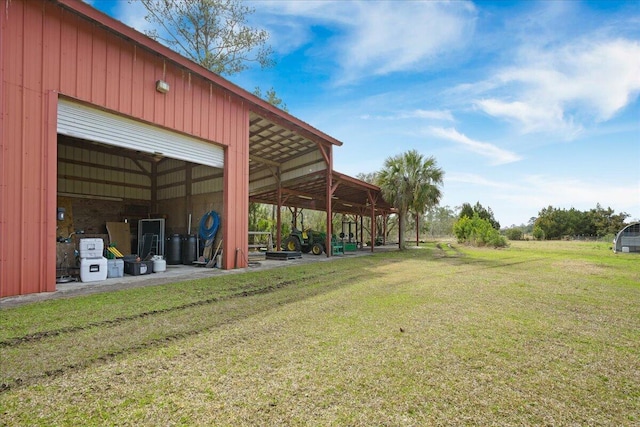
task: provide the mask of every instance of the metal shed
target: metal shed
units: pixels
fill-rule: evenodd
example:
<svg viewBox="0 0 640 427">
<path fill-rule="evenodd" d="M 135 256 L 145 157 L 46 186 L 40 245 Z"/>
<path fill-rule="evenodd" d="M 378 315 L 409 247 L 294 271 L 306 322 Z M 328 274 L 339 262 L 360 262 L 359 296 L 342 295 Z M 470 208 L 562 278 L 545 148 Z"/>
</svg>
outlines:
<svg viewBox="0 0 640 427">
<path fill-rule="evenodd" d="M 640 253 L 640 223 L 634 223 L 628 225 L 618 232 L 613 242 L 613 252 L 632 253 Z"/>
<path fill-rule="evenodd" d="M 79 0 L 7 0 L 0 11 L 0 297 L 56 290 L 56 238 L 63 234 L 55 214 L 62 200 L 71 200 L 87 219 L 98 215 L 115 220 L 158 212 L 169 212 L 168 220 L 176 229 L 185 225 L 188 211 L 197 216 L 212 208 L 221 213 L 222 252 L 228 255 L 248 246 L 248 206 L 250 199 L 285 206 L 307 206 L 310 200 L 326 212 L 329 231 L 333 211 L 377 215 L 391 208 L 381 200 L 378 188 L 333 171 L 333 147 L 343 143 L 207 70 Z M 222 258 L 222 268 L 245 267 L 245 259 Z"/>
</svg>

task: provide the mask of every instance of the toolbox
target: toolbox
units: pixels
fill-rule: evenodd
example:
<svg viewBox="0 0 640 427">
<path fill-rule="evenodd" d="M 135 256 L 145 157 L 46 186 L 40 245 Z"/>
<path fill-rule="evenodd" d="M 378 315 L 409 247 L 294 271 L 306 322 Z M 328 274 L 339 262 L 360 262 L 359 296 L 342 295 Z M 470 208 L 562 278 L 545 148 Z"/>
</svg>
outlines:
<svg viewBox="0 0 640 427">
<path fill-rule="evenodd" d="M 130 275 L 134 275 L 134 276 L 138 275 L 151 274 L 153 271 L 153 261 L 141 261 L 137 262 L 133 261 L 129 261 L 125 259 L 124 264 L 124 273 Z"/>
</svg>

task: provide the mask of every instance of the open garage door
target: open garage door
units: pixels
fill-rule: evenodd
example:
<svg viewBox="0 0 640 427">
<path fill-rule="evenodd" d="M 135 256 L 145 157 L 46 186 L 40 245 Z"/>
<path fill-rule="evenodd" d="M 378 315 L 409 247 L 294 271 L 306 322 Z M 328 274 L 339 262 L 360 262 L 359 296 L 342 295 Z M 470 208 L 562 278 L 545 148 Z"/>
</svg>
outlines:
<svg viewBox="0 0 640 427">
<path fill-rule="evenodd" d="M 58 133 L 76 138 L 95 141 L 111 145 L 203 165 L 219 168 L 223 168 L 224 162 L 224 152 L 223 148 L 204 141 L 162 128 L 107 112 L 65 99 L 60 98 L 58 105 L 58 112 L 57 129 Z"/>
</svg>

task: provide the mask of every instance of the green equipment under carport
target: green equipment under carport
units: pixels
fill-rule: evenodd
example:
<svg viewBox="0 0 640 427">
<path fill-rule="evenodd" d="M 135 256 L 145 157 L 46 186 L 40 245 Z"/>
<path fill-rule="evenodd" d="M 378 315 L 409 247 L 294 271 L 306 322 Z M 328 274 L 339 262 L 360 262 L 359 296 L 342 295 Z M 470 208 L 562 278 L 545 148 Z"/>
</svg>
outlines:
<svg viewBox="0 0 640 427">
<path fill-rule="evenodd" d="M 343 252 L 354 252 L 358 250 L 358 246 L 357 237 L 358 227 L 357 222 L 346 221 L 342 221 L 342 232 L 340 233 L 340 237 L 342 241 Z M 355 226 L 355 235 L 352 231 L 352 226 Z M 349 227 L 348 228 L 348 235 L 345 231 L 345 226 Z"/>
<path fill-rule="evenodd" d="M 315 231 L 310 229 L 304 229 L 304 216 L 300 213 L 302 217 L 301 230 L 297 229 L 294 222 L 290 235 L 286 238 L 282 244 L 282 249 L 286 251 L 307 253 L 311 252 L 315 255 L 321 255 L 325 250 L 326 232 Z"/>
</svg>

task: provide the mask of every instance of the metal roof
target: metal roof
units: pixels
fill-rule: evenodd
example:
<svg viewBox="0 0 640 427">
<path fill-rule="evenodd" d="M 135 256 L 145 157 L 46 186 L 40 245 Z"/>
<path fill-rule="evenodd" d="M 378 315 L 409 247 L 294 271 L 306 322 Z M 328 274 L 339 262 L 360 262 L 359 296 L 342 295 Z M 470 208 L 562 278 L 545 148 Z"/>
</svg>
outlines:
<svg viewBox="0 0 640 427">
<path fill-rule="evenodd" d="M 338 213 L 351 214 L 367 216 L 371 216 L 371 204 L 375 202 L 375 215 L 395 212 L 392 206 L 385 202 L 378 187 L 337 172 L 333 171 L 332 178 L 335 189 L 332 200 L 332 211 Z M 321 171 L 290 180 L 282 183 L 282 204 L 286 206 L 326 211 L 326 171 Z M 249 196 L 252 202 L 277 205 L 278 197 L 277 188 L 270 188 Z"/>
</svg>

